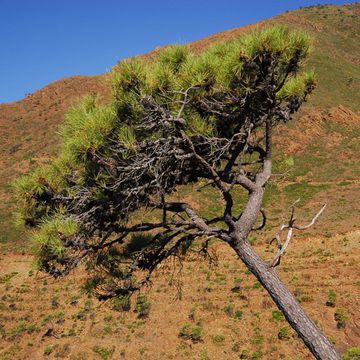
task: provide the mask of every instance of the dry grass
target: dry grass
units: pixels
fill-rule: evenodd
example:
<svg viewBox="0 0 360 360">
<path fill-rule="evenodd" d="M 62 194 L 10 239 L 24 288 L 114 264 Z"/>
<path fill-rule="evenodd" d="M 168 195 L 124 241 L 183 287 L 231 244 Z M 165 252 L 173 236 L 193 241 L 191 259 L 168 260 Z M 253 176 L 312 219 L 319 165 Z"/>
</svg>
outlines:
<svg viewBox="0 0 360 360">
<path fill-rule="evenodd" d="M 0 286 L 0 359 L 42 359 L 45 351 L 51 352 L 47 358 L 92 359 L 110 358 L 115 359 L 239 359 L 240 354 L 248 354 L 258 359 L 312 359 L 307 350 L 277 310 L 269 297 L 226 244 L 214 243 L 213 248 L 219 259 L 218 267 L 209 268 L 207 263 L 200 259 L 194 258 L 184 263 L 183 271 L 172 279 L 174 271 L 173 264 L 169 263 L 162 267 L 153 280 L 153 286 L 145 291 L 151 302 L 149 318 L 141 319 L 134 311 L 135 297 L 133 301 L 132 310 L 128 312 L 113 311 L 111 302 L 101 303 L 82 294 L 79 289 L 83 276 L 81 269 L 68 279 L 56 280 L 31 272 L 31 256 L 8 255 L 0 260 L 2 279 Z M 341 352 L 350 347 L 359 346 L 360 322 L 359 300 L 360 286 L 357 274 L 360 250 L 360 231 L 332 237 L 295 238 L 279 268 L 281 276 L 306 309 L 319 324 Z M 256 248 L 266 258 L 271 259 L 275 249 L 269 248 L 261 238 Z M 339 312 L 345 315 L 345 328 L 338 328 L 334 315 Z M 191 325 L 182 331 L 194 331 L 194 341 L 188 336 L 179 336 L 180 330 L 187 324 Z M 174 279 L 182 282 L 182 299 L 174 299 L 178 294 Z M 331 290 L 337 295 L 334 306 L 326 306 Z M 200 340 L 197 336 L 200 327 Z"/>
</svg>

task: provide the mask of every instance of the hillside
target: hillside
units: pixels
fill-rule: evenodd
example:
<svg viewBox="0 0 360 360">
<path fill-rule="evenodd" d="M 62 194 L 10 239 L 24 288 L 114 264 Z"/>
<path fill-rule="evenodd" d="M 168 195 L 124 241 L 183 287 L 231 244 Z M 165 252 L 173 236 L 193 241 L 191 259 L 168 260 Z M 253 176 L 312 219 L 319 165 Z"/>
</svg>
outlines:
<svg viewBox="0 0 360 360">
<path fill-rule="evenodd" d="M 106 98 L 109 94 L 106 82 L 106 74 L 94 77 L 77 76 L 55 82 L 33 94 L 28 95 L 24 100 L 14 103 L 0 104 L 0 151 L 2 155 L 0 159 L 0 244 L 8 248 L 19 242 L 21 229 L 14 229 L 10 217 L 10 213 L 14 206 L 9 195 L 9 184 L 21 173 L 25 172 L 36 164 L 45 160 L 55 152 L 58 141 L 56 134 L 58 126 L 61 122 L 68 107 L 84 95 L 88 93 L 99 93 L 102 98 Z M 318 86 L 307 107 L 316 108 L 326 108 L 342 106 L 356 112 L 360 109 L 360 24 L 359 20 L 360 8 L 360 2 L 349 5 L 341 6 L 322 6 L 299 9 L 256 24 L 223 32 L 195 42 L 188 45 L 195 50 L 199 51 L 210 44 L 219 41 L 225 41 L 237 36 L 243 32 L 264 26 L 270 23 L 280 23 L 293 27 L 304 29 L 313 35 L 315 39 L 315 49 L 309 61 L 309 66 L 314 67 L 318 75 Z M 344 178 L 338 178 L 339 182 L 347 180 Z M 150 53 L 144 57 L 151 57 Z"/>
<path fill-rule="evenodd" d="M 253 360 L 309 360 L 313 358 L 254 277 L 223 243 L 212 247 L 219 258 L 219 266 L 210 268 L 206 261 L 194 257 L 185 263 L 181 273 L 174 272 L 173 263 L 166 264 L 155 277 L 153 287 L 144 290 L 152 304 L 147 318 L 134 311 L 136 296 L 130 311 L 120 311 L 120 305 L 111 302 L 101 303 L 83 294 L 79 288 L 82 278 L 82 271 L 77 271 L 73 278 L 54 280 L 32 270 L 30 257 L 18 255 L 0 260 L 0 267 L 3 274 L 0 279 L 0 360 L 64 359 L 79 360 L 95 359 L 160 360 L 217 360 L 221 359 L 232 360 L 244 359 Z M 317 237 L 302 239 L 295 239 L 279 270 L 281 277 L 312 317 L 319 324 L 341 352 L 351 347 L 360 346 L 359 279 L 357 274 L 359 257 L 360 231 L 330 238 Z M 194 340 L 179 336 L 181 329 L 187 324 L 194 328 L 196 324 L 201 324 L 193 334 Z M 260 244 L 256 249 L 269 258 L 269 247 Z M 177 279 L 182 282 L 182 296 L 179 300 Z M 325 303 L 335 297 L 334 308 Z M 339 278 L 344 280 L 339 284 Z"/>
<path fill-rule="evenodd" d="M 98 93 L 103 102 L 110 98 L 106 74 L 99 76 L 77 76 L 59 80 L 15 103 L 0 105 L 0 360 L 25 359 L 194 359 L 205 360 L 228 359 L 272 359 L 303 360 L 313 358 L 280 314 L 269 297 L 244 266 L 224 244 L 215 243 L 213 248 L 219 259 L 218 266 L 209 267 L 207 262 L 198 258 L 188 259 L 181 271 L 171 263 L 166 264 L 154 278 L 154 285 L 145 291 L 151 302 L 150 314 L 142 318 L 135 310 L 135 297 L 130 311 L 122 311 L 111 302 L 101 303 L 83 293 L 79 287 L 83 279 L 82 270 L 77 270 L 73 278 L 54 280 L 34 270 L 29 244 L 23 230 L 12 225 L 11 213 L 14 208 L 10 184 L 20 174 L 39 164 L 45 163 L 56 153 L 58 146 L 57 130 L 67 109 L 85 94 Z M 309 31 L 315 38 L 314 51 L 309 60 L 309 66 L 314 67 L 318 76 L 318 86 L 308 102 L 296 116 L 296 120 L 277 129 L 274 173 L 264 202 L 270 224 L 253 241 L 258 251 L 266 258 L 272 258 L 275 249 L 266 244 L 287 216 L 290 204 L 300 197 L 301 201 L 297 214 L 300 221 L 309 219 L 324 201 L 329 205 L 316 226 L 296 236 L 279 268 L 280 275 L 302 304 L 342 353 L 352 347 L 360 347 L 360 287 L 358 269 L 360 258 L 360 203 L 355 199 L 360 199 L 360 86 L 360 2 L 343 6 L 318 6 L 299 9 L 259 23 L 222 32 L 188 44 L 193 50 L 200 51 L 214 42 L 230 40 L 244 32 L 275 22 Z M 177 196 L 184 197 L 197 209 L 203 208 L 208 214 L 215 215 L 220 207 L 215 190 L 207 188 L 206 195 L 195 185 L 182 188 Z M 187 323 L 201 335 L 199 339 L 178 335 Z M 179 281 L 182 285 L 181 299 L 178 292 Z M 151 58 L 159 49 L 143 57 Z M 333 304 L 325 304 L 334 298 Z"/>
</svg>

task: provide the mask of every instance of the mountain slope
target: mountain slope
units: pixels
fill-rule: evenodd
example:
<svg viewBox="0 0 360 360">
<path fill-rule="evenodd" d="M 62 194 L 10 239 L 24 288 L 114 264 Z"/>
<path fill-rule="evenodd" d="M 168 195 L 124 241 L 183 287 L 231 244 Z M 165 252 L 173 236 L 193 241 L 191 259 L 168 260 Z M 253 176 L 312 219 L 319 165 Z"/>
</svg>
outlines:
<svg viewBox="0 0 360 360">
<path fill-rule="evenodd" d="M 25 172 L 31 167 L 55 153 L 58 140 L 56 133 L 58 126 L 62 121 L 65 111 L 84 94 L 91 93 L 99 93 L 104 99 L 110 95 L 106 82 L 106 74 L 95 77 L 77 76 L 61 80 L 49 85 L 19 102 L 7 104 L 0 104 L 0 150 L 1 154 L 0 163 L 0 243 L 12 243 L 18 239 L 21 234 L 10 225 L 10 213 L 13 206 L 9 192 L 9 184 L 21 173 Z M 284 14 L 256 24 L 223 32 L 195 42 L 188 45 L 197 52 L 210 44 L 219 41 L 226 41 L 244 32 L 273 23 L 281 23 L 292 27 L 304 29 L 312 34 L 315 39 L 315 49 L 309 61 L 309 66 L 315 68 L 318 75 L 318 86 L 307 107 L 329 107 L 342 105 L 356 112 L 360 109 L 360 23 L 359 19 L 360 9 L 360 3 L 350 5 L 340 6 L 321 6 L 302 9 Z M 149 54 L 144 56 L 153 56 Z"/>
</svg>

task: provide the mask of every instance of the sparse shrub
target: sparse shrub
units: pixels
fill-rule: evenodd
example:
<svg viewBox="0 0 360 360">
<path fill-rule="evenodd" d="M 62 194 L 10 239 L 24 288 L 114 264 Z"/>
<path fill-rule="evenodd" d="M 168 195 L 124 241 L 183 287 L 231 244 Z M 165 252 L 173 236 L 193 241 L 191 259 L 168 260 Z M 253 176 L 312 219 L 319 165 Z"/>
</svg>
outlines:
<svg viewBox="0 0 360 360">
<path fill-rule="evenodd" d="M 343 355 L 343 360 L 360 360 L 360 347 L 355 347 L 348 349 Z"/>
<path fill-rule="evenodd" d="M 75 316 L 75 318 L 79 320 L 84 321 L 87 319 L 87 312 L 84 310 L 80 310 Z"/>
<path fill-rule="evenodd" d="M 243 316 L 243 312 L 240 310 L 236 310 L 234 316 L 235 319 L 241 320 Z"/>
<path fill-rule="evenodd" d="M 234 293 L 240 293 L 242 288 L 241 287 L 240 285 L 236 285 L 230 290 Z"/>
<path fill-rule="evenodd" d="M 193 342 L 197 342 L 202 340 L 202 337 L 203 327 L 199 324 L 194 325 L 190 324 L 185 324 L 181 329 L 179 333 L 179 336 L 186 339 L 192 340 Z"/>
<path fill-rule="evenodd" d="M 219 334 L 212 336 L 212 341 L 216 344 L 220 344 L 224 342 L 225 340 L 225 336 L 221 335 L 222 334 Z"/>
<path fill-rule="evenodd" d="M 241 284 L 243 280 L 241 279 L 243 278 L 236 277 L 234 280 L 234 282 L 236 285 Z"/>
<path fill-rule="evenodd" d="M 259 327 L 256 327 L 254 332 L 255 332 L 254 336 L 251 339 L 251 343 L 255 346 L 261 346 L 263 344 L 264 340 L 264 338 Z"/>
<path fill-rule="evenodd" d="M 113 320 L 113 316 L 110 314 L 111 315 L 107 315 L 104 317 L 104 321 L 107 322 L 111 322 Z"/>
<path fill-rule="evenodd" d="M 88 312 L 91 310 L 93 303 L 91 299 L 87 299 L 84 304 L 84 310 Z"/>
<path fill-rule="evenodd" d="M 51 305 L 53 309 L 56 309 L 59 305 L 58 296 L 53 296 L 51 300 Z"/>
<path fill-rule="evenodd" d="M 115 297 L 112 301 L 113 303 L 113 309 L 117 311 L 129 311 L 131 308 L 131 300 L 130 296 L 126 295 L 122 296 Z"/>
<path fill-rule="evenodd" d="M 205 351 L 201 353 L 201 357 L 199 358 L 202 360 L 211 360 L 206 351 Z"/>
<path fill-rule="evenodd" d="M 239 352 L 240 350 L 240 344 L 237 342 L 235 342 L 232 347 L 233 348 L 231 348 L 233 352 Z"/>
<path fill-rule="evenodd" d="M 78 304 L 78 301 L 80 297 L 79 295 L 72 295 L 70 301 L 70 305 L 74 306 Z"/>
<path fill-rule="evenodd" d="M 111 358 L 115 351 L 115 347 L 109 348 L 99 346 L 95 346 L 94 348 L 93 346 L 93 351 L 99 355 L 104 360 L 112 359 Z"/>
<path fill-rule="evenodd" d="M 274 310 L 273 312 L 272 310 L 272 316 L 271 320 L 278 321 L 283 321 L 285 319 L 283 314 L 282 312 L 278 310 Z"/>
<path fill-rule="evenodd" d="M 255 282 L 253 286 L 253 289 L 261 289 L 262 287 L 263 286 L 259 283 L 261 282 Z"/>
<path fill-rule="evenodd" d="M 140 318 L 145 318 L 149 316 L 150 310 L 151 305 L 150 302 L 145 294 L 140 294 L 137 299 L 135 310 L 138 314 L 139 319 Z"/>
<path fill-rule="evenodd" d="M 196 308 L 194 307 L 192 307 L 188 316 L 190 320 L 194 321 L 195 320 L 195 316 Z"/>
<path fill-rule="evenodd" d="M 251 359 L 252 360 L 257 360 L 262 358 L 263 356 L 263 355 L 262 351 L 258 350 L 259 351 L 256 351 L 252 354 Z"/>
<path fill-rule="evenodd" d="M 241 359 L 249 359 L 251 358 L 250 351 L 246 349 L 242 350 L 242 351 L 239 357 Z"/>
<path fill-rule="evenodd" d="M 224 309 L 224 312 L 230 317 L 234 317 L 235 312 L 234 305 L 232 304 L 227 305 Z"/>
<path fill-rule="evenodd" d="M 326 301 L 326 305 L 330 307 L 335 307 L 337 295 L 334 290 L 330 290 L 328 294 L 328 300 Z"/>
<path fill-rule="evenodd" d="M 105 334 L 110 334 L 112 333 L 112 329 L 111 325 L 105 325 L 104 328 L 104 330 L 103 330 Z"/>
<path fill-rule="evenodd" d="M 278 339 L 282 340 L 286 340 L 290 339 L 290 332 L 288 327 L 283 327 L 279 330 L 278 335 Z"/>
<path fill-rule="evenodd" d="M 68 358 L 68 357 L 70 353 L 70 345 L 69 343 L 65 343 L 62 347 L 59 348 L 54 355 L 55 358 Z"/>
<path fill-rule="evenodd" d="M 302 295 L 299 299 L 298 298 L 299 302 L 304 303 L 309 303 L 314 301 L 314 300 L 312 296 L 308 294 L 306 294 Z"/>
<path fill-rule="evenodd" d="M 50 355 L 53 351 L 53 347 L 50 345 L 49 345 L 45 347 L 44 351 L 44 355 Z"/>
<path fill-rule="evenodd" d="M 74 336 L 76 336 L 76 332 L 75 328 L 71 328 L 70 330 L 69 328 L 68 335 L 69 337 Z"/>
<path fill-rule="evenodd" d="M 220 283 L 225 283 L 226 279 L 226 274 L 218 273 L 215 274 L 216 276 L 215 282 Z"/>
<path fill-rule="evenodd" d="M 337 328 L 341 329 L 346 327 L 346 321 L 348 320 L 348 316 L 347 312 L 343 309 L 337 309 L 334 315 L 334 318 L 337 323 Z"/>
</svg>

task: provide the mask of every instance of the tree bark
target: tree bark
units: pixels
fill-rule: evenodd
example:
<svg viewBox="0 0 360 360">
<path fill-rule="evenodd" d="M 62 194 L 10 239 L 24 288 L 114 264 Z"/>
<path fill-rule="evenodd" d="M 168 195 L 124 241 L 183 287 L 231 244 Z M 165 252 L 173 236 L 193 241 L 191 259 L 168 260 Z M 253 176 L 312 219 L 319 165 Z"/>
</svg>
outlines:
<svg viewBox="0 0 360 360">
<path fill-rule="evenodd" d="M 263 187 L 258 189 L 250 193 L 249 200 L 245 209 L 234 230 L 231 234 L 232 240 L 230 244 L 240 258 L 268 292 L 289 323 L 304 342 L 316 359 L 323 360 L 339 360 L 340 357 L 333 345 L 311 319 L 297 301 L 292 293 L 286 287 L 279 277 L 275 269 L 258 255 L 248 241 L 247 238 L 254 224 L 259 213 L 262 201 L 264 191 Z"/>
</svg>

